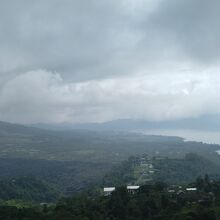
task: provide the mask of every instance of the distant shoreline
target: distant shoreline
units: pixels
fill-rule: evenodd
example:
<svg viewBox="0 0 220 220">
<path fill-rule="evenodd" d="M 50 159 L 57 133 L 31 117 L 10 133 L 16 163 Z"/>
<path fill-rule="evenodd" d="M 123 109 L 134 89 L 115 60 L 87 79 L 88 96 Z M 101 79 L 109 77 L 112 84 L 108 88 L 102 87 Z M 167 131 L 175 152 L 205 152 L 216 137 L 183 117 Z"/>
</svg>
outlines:
<svg viewBox="0 0 220 220">
<path fill-rule="evenodd" d="M 212 131 L 204 131 L 188 129 L 147 129 L 145 130 L 140 130 L 140 134 L 141 133 L 148 135 L 157 135 L 173 137 L 177 137 L 182 138 L 184 142 L 188 142 L 193 141 L 205 143 L 210 144 L 220 144 L 220 132 Z"/>
</svg>

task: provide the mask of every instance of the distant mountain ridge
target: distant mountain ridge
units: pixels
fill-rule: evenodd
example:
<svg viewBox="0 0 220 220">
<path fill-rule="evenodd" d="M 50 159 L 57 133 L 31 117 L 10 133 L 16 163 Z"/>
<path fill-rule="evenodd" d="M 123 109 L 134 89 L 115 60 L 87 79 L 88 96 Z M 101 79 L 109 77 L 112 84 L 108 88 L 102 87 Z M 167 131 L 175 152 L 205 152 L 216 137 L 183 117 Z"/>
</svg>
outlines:
<svg viewBox="0 0 220 220">
<path fill-rule="evenodd" d="M 49 131 L 46 131 L 42 129 L 35 127 L 33 127 L 29 125 L 24 125 L 20 124 L 12 123 L 1 121 L 0 122 L 0 135 L 8 135 L 6 134 L 14 135 L 18 134 L 23 135 L 44 135 L 50 133 Z"/>
<path fill-rule="evenodd" d="M 99 123 L 80 123 L 76 124 L 72 123 L 56 123 L 52 124 L 42 123 L 31 125 L 34 127 L 45 129 L 54 130 L 70 130 L 77 129 L 100 130 L 123 130 L 127 131 L 131 130 L 152 129 L 188 129 L 203 130 L 216 131 L 220 131 L 220 115 L 209 115 L 203 116 L 197 118 L 183 119 L 178 120 L 156 121 L 139 120 L 125 119 L 121 119 Z"/>
<path fill-rule="evenodd" d="M 2 129 L 10 131 L 15 131 L 18 129 L 22 132 L 41 132 L 42 129 L 47 130 L 56 131 L 79 130 L 114 130 L 129 131 L 133 130 L 156 129 L 191 129 L 209 131 L 220 131 L 220 115 L 207 115 L 196 118 L 193 118 L 176 120 L 156 121 L 141 120 L 125 119 L 121 119 L 109 121 L 101 123 L 46 123 L 26 124 L 20 125 L 22 124 L 11 123 L 0 121 L 0 133 Z"/>
</svg>

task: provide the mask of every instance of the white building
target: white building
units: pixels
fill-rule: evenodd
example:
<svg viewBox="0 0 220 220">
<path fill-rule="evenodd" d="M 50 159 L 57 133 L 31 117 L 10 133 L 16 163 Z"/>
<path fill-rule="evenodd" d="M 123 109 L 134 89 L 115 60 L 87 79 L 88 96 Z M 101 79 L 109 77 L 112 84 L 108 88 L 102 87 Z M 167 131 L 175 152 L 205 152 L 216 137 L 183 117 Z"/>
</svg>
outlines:
<svg viewBox="0 0 220 220">
<path fill-rule="evenodd" d="M 197 191 L 197 188 L 186 188 L 186 191 Z"/>
<path fill-rule="evenodd" d="M 104 196 L 110 196 L 111 195 L 114 190 L 115 192 L 115 187 L 108 187 L 104 188 L 103 192 L 104 190 Z"/>
<path fill-rule="evenodd" d="M 140 186 L 127 186 L 128 193 L 129 192 L 133 194 L 139 190 Z"/>
</svg>

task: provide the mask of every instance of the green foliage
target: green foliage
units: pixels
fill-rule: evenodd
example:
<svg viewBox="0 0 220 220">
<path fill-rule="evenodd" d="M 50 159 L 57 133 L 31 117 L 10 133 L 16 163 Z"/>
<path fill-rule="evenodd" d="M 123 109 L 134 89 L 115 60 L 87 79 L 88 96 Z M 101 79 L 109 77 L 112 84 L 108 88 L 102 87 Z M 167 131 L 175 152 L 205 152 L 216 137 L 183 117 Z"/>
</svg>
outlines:
<svg viewBox="0 0 220 220">
<path fill-rule="evenodd" d="M 178 194 L 169 194 L 166 185 L 162 183 L 158 183 L 150 185 L 143 185 L 138 192 L 132 194 L 127 191 L 125 187 L 119 187 L 108 197 L 99 196 L 91 197 L 85 194 L 79 194 L 71 198 L 65 198 L 59 201 L 56 206 L 38 206 L 26 205 L 24 206 L 20 205 L 13 206 L 9 204 L 0 203 L 0 219 L 15 220 L 86 220 L 156 220 L 214 220 L 219 219 L 220 210 L 219 193 L 215 194 L 216 187 L 220 188 L 220 182 L 210 181 L 208 176 L 204 177 L 194 183 L 190 184 L 196 186 L 201 183 L 201 179 L 203 180 L 204 186 L 196 192 L 196 198 L 194 193 L 185 193 L 184 195 L 186 202 L 184 205 L 181 201 Z M 210 198 L 211 205 L 206 203 L 200 203 L 201 199 L 209 197 L 211 192 L 206 192 L 205 185 L 209 185 L 214 197 Z"/>
<path fill-rule="evenodd" d="M 169 160 L 157 164 L 159 169 L 164 168 L 165 172 L 158 177 L 157 180 L 180 180 L 184 177 L 186 181 L 191 181 L 193 176 L 203 175 L 205 173 L 211 174 L 210 171 L 219 171 L 220 163 L 219 156 L 215 151 L 220 149 L 220 145 L 213 145 L 194 142 L 184 142 L 182 138 L 157 136 L 123 132 L 109 131 L 88 131 L 84 130 L 60 131 L 51 131 L 27 127 L 19 125 L 0 122 L 0 178 L 29 175 L 29 173 L 48 182 L 67 195 L 71 194 L 77 191 L 83 190 L 91 184 L 97 183 L 114 165 L 117 166 L 118 171 L 113 173 L 105 178 L 105 183 L 120 185 L 124 182 L 133 182 L 136 177 L 130 175 L 131 167 L 125 163 L 120 165 L 121 162 L 128 159 L 131 155 L 140 155 L 146 153 L 152 156 L 168 156 L 174 158 L 182 158 L 188 152 L 194 152 L 214 162 L 218 169 L 213 166 L 209 169 L 198 163 L 200 168 L 195 170 L 192 165 L 193 163 L 190 158 L 178 162 Z M 186 176 L 188 168 L 190 171 L 190 176 Z M 182 178 L 182 171 L 186 174 Z M 181 169 L 175 170 L 177 166 Z"/>
<path fill-rule="evenodd" d="M 15 200 L 25 201 L 40 202 L 49 202 L 56 201 L 59 197 L 59 193 L 45 182 L 33 176 L 25 176 L 23 177 L 19 177 L 17 178 L 0 180 L 0 199 L 4 201 L 10 200 L 9 206 L 10 205 L 12 205 Z"/>
<path fill-rule="evenodd" d="M 220 170 L 218 166 L 212 162 L 202 157 L 195 154 L 190 153 L 185 156 L 185 158 L 180 158 L 174 159 L 163 157 L 158 159 L 155 157 L 152 158 L 148 157 L 148 164 L 142 165 L 138 161 L 147 156 L 146 155 L 131 157 L 127 160 L 116 166 L 112 168 L 112 170 L 105 175 L 103 179 L 103 186 L 118 186 L 122 185 L 131 184 L 139 185 L 139 181 L 143 175 L 148 175 L 145 184 L 151 182 L 164 182 L 170 184 L 182 183 L 186 184 L 190 182 L 195 181 L 197 176 L 203 176 L 207 173 L 214 179 L 218 180 L 220 176 Z M 149 164 L 152 165 L 154 173 L 149 173 Z M 207 175 L 204 181 L 203 179 L 196 181 L 203 181 L 210 182 Z M 137 175 L 137 169 L 142 172 L 138 172 L 139 175 Z M 144 172 L 149 174 L 141 174 Z M 208 185 L 206 185 L 207 191 L 208 189 Z"/>
<path fill-rule="evenodd" d="M 74 192 L 86 189 L 91 183 L 96 183 L 102 179 L 105 173 L 109 170 L 111 166 L 109 164 L 105 164 L 92 162 L 64 161 L 44 160 L 26 159 L 10 158 L 0 158 L 0 170 L 1 168 L 0 176 L 0 180 L 7 177 L 12 179 L 17 176 L 27 176 L 31 175 L 35 176 L 39 179 L 44 180 L 55 188 L 60 192 L 67 195 L 73 194 Z"/>
<path fill-rule="evenodd" d="M 163 181 L 170 184 L 175 183 L 187 183 L 191 182 L 195 180 L 197 176 L 203 176 L 208 173 L 209 175 L 214 177 L 219 180 L 220 175 L 220 171 L 218 166 L 212 162 L 202 157 L 195 154 L 190 153 L 185 156 L 185 158 L 181 159 L 171 159 L 167 158 L 162 160 L 155 160 L 154 162 L 154 166 L 157 171 L 159 172 L 155 172 L 154 180 L 157 181 Z"/>
<path fill-rule="evenodd" d="M 124 161 L 120 164 L 114 166 L 111 170 L 111 171 L 106 174 L 103 179 L 103 186 L 120 186 L 130 182 L 132 182 L 135 180 L 134 173 L 134 167 L 136 159 L 136 157 L 130 157 L 128 160 Z"/>
</svg>

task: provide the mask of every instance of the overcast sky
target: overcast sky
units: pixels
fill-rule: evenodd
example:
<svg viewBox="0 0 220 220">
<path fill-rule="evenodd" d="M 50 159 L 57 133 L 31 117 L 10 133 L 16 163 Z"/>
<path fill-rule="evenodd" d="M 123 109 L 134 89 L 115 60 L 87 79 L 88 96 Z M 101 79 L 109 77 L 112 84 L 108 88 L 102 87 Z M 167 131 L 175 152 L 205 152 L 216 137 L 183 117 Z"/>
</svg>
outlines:
<svg viewBox="0 0 220 220">
<path fill-rule="evenodd" d="M 24 123 L 53 122 L 99 122 L 123 118 L 154 120 L 172 120 L 199 117 L 203 115 L 216 114 L 220 113 L 220 15 L 220 1 L 215 0 L 90 0 L 0 0 L 0 120 L 4 121 Z"/>
</svg>

